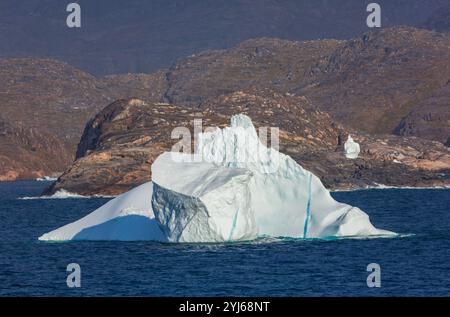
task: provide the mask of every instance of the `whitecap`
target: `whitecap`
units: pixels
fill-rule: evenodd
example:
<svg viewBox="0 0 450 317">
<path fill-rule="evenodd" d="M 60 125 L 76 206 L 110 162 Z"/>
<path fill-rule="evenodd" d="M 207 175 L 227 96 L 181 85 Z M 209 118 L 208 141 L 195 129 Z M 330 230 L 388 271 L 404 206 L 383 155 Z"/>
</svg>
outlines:
<svg viewBox="0 0 450 317">
<path fill-rule="evenodd" d="M 26 197 L 20 197 L 17 199 L 24 200 L 46 199 L 82 199 L 101 198 L 113 198 L 117 196 L 98 195 L 94 195 L 86 196 L 75 193 L 72 193 L 63 189 L 61 189 L 52 195 L 34 196 L 30 197 L 24 196 Z"/>
</svg>

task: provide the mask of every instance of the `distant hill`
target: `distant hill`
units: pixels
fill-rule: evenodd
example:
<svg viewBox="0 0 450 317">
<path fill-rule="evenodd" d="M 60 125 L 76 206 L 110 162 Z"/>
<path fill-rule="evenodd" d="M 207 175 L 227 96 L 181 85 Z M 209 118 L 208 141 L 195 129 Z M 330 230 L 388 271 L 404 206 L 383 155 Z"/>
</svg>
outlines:
<svg viewBox="0 0 450 317">
<path fill-rule="evenodd" d="M 308 96 L 318 107 L 333 114 L 335 118 L 353 127 L 372 133 L 398 133 L 402 135 L 412 135 L 440 141 L 444 143 L 450 134 L 450 109 L 448 95 L 448 88 L 450 84 L 450 34 L 434 32 L 411 28 L 391 28 L 367 33 L 357 38 L 346 42 L 330 55 L 327 61 L 318 64 L 315 69 L 318 79 L 313 85 L 300 87 L 294 92 Z M 411 129 L 402 129 L 403 122 L 408 122 L 413 125 Z"/>
<path fill-rule="evenodd" d="M 200 106 L 203 100 L 250 87 L 268 88 L 306 96 L 317 107 L 332 114 L 335 119 L 351 127 L 376 134 L 397 134 L 423 137 L 445 143 L 450 135 L 450 109 L 448 95 L 450 76 L 450 34 L 405 27 L 397 27 L 371 31 L 348 41 L 325 40 L 319 41 L 297 42 L 275 39 L 259 39 L 246 41 L 228 50 L 209 51 L 186 58 L 169 69 L 166 76 L 169 87 L 164 96 L 168 102 L 190 106 Z"/>
<path fill-rule="evenodd" d="M 46 59 L 0 59 L 0 97 L 1 113 L 4 118 L 14 122 L 21 122 L 27 126 L 52 133 L 64 143 L 74 146 L 78 143 L 82 129 L 87 120 L 98 111 L 114 100 L 119 98 L 135 96 L 145 98 L 151 98 L 154 78 L 158 78 L 158 72 L 154 75 L 146 75 L 142 74 L 132 75 L 109 76 L 104 78 L 97 78 L 87 73 L 62 62 Z"/>
<path fill-rule="evenodd" d="M 80 128 L 89 116 L 108 103 L 111 99 L 103 85 L 94 76 L 61 62 L 44 59 L 1 59 L 0 64 L 0 100 L 2 115 L 5 119 L 15 122 L 20 122 L 29 127 L 48 131 L 56 136 L 64 143 L 73 144 L 77 142 L 80 132 Z"/>
<path fill-rule="evenodd" d="M 241 0 L 212 0 L 196 1 L 174 0 L 79 0 L 82 10 L 82 28 L 70 30 L 65 23 L 68 14 L 64 9 L 69 2 L 54 0 L 1 0 L 0 5 L 0 57 L 14 57 L 55 58 L 96 75 L 124 73 L 149 73 L 170 66 L 181 58 L 209 49 L 226 49 L 251 38 L 273 37 L 291 40 L 348 39 L 367 31 L 366 20 L 366 5 L 373 1 L 349 0 L 259 0 L 255 1 Z M 401 25 L 416 26 L 424 25 L 439 29 L 449 20 L 439 14 L 440 8 L 448 4 L 448 0 L 377 0 L 382 7 L 382 27 Z"/>
<path fill-rule="evenodd" d="M 0 115 L 2 119 L 3 133 L 0 137 L 0 156 L 2 160 L 0 171 L 0 179 L 9 175 L 8 179 L 33 177 L 38 174 L 57 172 L 62 172 L 73 159 L 84 126 L 88 119 L 112 101 L 122 97 L 131 97 L 135 96 L 150 99 L 158 90 L 150 87 L 156 87 L 161 74 L 147 75 L 140 74 L 132 75 L 109 76 L 104 78 L 98 78 L 62 62 L 46 59 L 14 58 L 16 59 L 0 59 Z"/>
<path fill-rule="evenodd" d="M 206 99 L 239 90 L 254 87 L 265 87 L 285 92 L 293 91 L 296 87 L 313 83 L 318 80 L 318 76 L 314 73 L 314 67 L 321 62 L 327 61 L 331 54 L 344 43 L 336 40 L 323 40 L 303 42 L 296 42 L 271 38 L 263 38 L 246 41 L 232 48 L 225 50 L 207 51 L 194 55 L 182 60 L 169 69 L 166 76 L 169 87 L 164 96 L 167 102 L 194 106 L 200 104 Z"/>
</svg>

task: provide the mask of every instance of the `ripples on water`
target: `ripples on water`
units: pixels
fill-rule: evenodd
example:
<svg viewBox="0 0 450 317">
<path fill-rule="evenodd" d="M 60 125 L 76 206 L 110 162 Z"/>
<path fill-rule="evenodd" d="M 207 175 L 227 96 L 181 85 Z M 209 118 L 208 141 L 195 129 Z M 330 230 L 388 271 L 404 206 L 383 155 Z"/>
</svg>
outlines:
<svg viewBox="0 0 450 317">
<path fill-rule="evenodd" d="M 190 295 L 297 296 L 344 295 L 348 296 L 423 295 L 450 295 L 450 189 L 425 190 L 391 189 L 332 193 L 336 199 L 359 207 L 367 212 L 375 226 L 403 234 L 395 238 L 310 240 L 275 238 L 263 238 L 252 242 L 220 244 L 163 244 L 148 242 L 85 242 L 47 243 L 36 241 L 41 234 L 78 219 L 106 202 L 107 198 L 77 199 L 40 199 L 24 200 L 18 198 L 38 196 L 45 182 L 0 183 L 0 295 L 150 295 L 177 296 Z M 82 272 L 80 289 L 69 289 L 66 285 L 66 265 L 72 262 L 80 263 Z M 382 287 L 377 290 L 366 287 L 367 265 L 373 262 L 380 264 Z"/>
</svg>

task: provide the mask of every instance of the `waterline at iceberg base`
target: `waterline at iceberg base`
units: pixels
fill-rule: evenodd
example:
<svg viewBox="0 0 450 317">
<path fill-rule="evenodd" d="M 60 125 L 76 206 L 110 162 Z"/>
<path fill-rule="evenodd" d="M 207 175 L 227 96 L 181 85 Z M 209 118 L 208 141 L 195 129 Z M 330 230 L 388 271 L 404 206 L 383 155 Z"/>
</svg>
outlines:
<svg viewBox="0 0 450 317">
<path fill-rule="evenodd" d="M 152 165 L 152 181 L 119 196 L 80 220 L 67 225 L 43 235 L 38 239 L 48 241 L 81 240 L 152 240 L 162 242 L 178 242 L 199 243 L 255 240 L 259 237 L 286 237 L 311 239 L 337 237 L 392 236 L 396 233 L 375 228 L 371 223 L 367 214 L 358 208 L 335 201 L 317 177 L 297 164 L 292 158 L 262 144 L 249 117 L 241 114 L 231 117 L 231 127 L 199 134 L 197 151 L 194 155 L 170 152 L 162 153 Z"/>
</svg>

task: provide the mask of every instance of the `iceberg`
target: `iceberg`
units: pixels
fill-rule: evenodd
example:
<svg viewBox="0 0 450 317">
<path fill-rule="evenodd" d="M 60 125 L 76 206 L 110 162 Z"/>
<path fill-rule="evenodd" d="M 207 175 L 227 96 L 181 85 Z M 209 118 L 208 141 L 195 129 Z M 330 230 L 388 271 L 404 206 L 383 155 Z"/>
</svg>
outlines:
<svg viewBox="0 0 450 317">
<path fill-rule="evenodd" d="M 355 142 L 351 136 L 352 135 L 349 135 L 347 140 L 344 145 L 344 150 L 346 158 L 350 159 L 354 159 L 358 158 L 360 151 L 360 145 L 356 142 Z"/>
<path fill-rule="evenodd" d="M 244 115 L 236 115 L 231 118 L 231 126 L 199 134 L 196 151 L 192 154 L 165 152 L 156 159 L 152 166 L 152 181 L 119 196 L 80 220 L 43 235 L 39 240 L 149 240 L 163 242 L 220 242 L 253 240 L 259 237 L 287 237 L 307 239 L 337 237 L 382 236 L 396 233 L 375 228 L 371 223 L 368 215 L 358 208 L 335 201 L 317 176 L 306 170 L 290 157 L 264 145 L 260 140 L 250 118 Z"/>
<path fill-rule="evenodd" d="M 231 127 L 200 134 L 198 138 L 198 146 L 195 155 L 167 152 L 158 157 L 152 166 L 152 178 L 154 185 L 152 204 L 155 216 L 164 232 L 172 242 L 217 242 L 245 240 L 260 236 L 306 238 L 345 237 L 352 236 L 387 235 L 394 234 L 388 231 L 377 229 L 372 225 L 367 214 L 358 208 L 335 201 L 317 177 L 297 164 L 292 158 L 262 144 L 249 117 L 242 115 L 232 116 Z"/>
</svg>

